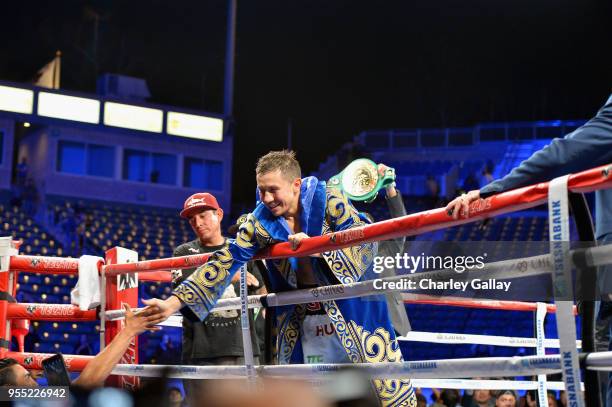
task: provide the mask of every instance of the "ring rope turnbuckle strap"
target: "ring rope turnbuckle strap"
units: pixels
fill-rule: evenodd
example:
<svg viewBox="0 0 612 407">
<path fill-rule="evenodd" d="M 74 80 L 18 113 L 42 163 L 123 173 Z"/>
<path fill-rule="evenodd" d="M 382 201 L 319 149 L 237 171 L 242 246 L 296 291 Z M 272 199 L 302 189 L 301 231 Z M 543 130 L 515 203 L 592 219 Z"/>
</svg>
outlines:
<svg viewBox="0 0 612 407">
<path fill-rule="evenodd" d="M 580 370 L 578 354 L 576 347 L 576 326 L 573 311 L 573 291 L 571 275 L 571 260 L 569 246 L 570 237 L 568 191 L 567 185 L 569 176 L 564 176 L 552 180 L 549 185 L 548 204 L 550 245 L 550 251 L 554 268 L 552 275 L 554 296 L 557 307 L 556 317 L 557 327 L 564 327 L 559 330 L 560 350 L 563 380 L 566 387 L 568 403 L 574 407 L 585 407 L 584 397 L 581 387 L 577 385 L 580 381 Z"/>
</svg>

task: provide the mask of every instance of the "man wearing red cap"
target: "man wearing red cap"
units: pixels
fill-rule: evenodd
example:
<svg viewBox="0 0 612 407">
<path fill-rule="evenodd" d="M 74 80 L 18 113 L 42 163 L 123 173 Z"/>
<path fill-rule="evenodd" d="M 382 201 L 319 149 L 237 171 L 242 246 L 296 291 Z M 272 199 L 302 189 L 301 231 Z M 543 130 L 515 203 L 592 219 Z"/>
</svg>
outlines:
<svg viewBox="0 0 612 407">
<path fill-rule="evenodd" d="M 219 312 L 212 312 L 201 322 L 193 322 L 184 317 L 183 325 L 182 363 L 193 365 L 228 365 L 243 364 L 243 351 L 239 310 L 230 310 Z M 221 232 L 221 222 L 223 218 L 223 211 L 219 206 L 215 197 L 209 193 L 196 193 L 186 200 L 180 216 L 187 219 L 196 235 L 197 239 L 181 245 L 174 250 L 173 256 L 182 256 L 214 252 L 221 249 L 226 248 L 231 239 L 226 239 Z M 173 271 L 173 287 L 177 286 L 190 276 L 196 268 Z M 236 297 L 237 285 L 241 276 L 238 272 L 223 293 L 222 298 Z M 262 286 L 261 279 L 248 272 L 247 277 L 247 283 L 253 291 Z M 254 331 L 252 333 L 253 349 L 256 360 L 259 353 L 259 349 Z"/>
</svg>

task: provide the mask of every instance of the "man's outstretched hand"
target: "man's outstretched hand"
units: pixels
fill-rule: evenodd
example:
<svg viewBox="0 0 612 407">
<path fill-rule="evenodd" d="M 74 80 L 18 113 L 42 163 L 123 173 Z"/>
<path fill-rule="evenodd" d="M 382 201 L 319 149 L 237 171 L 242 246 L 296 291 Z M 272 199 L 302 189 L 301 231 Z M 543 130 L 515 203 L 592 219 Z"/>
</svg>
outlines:
<svg viewBox="0 0 612 407">
<path fill-rule="evenodd" d="M 167 300 L 162 300 L 155 298 L 143 300 L 143 303 L 148 306 L 141 312 L 147 312 L 148 326 L 149 328 L 166 320 L 177 311 L 179 311 L 182 306 L 181 302 L 176 296 L 172 295 Z"/>
<path fill-rule="evenodd" d="M 128 304 L 123 303 L 123 307 L 125 312 L 125 325 L 123 329 L 131 335 L 129 336 L 136 336 L 142 333 L 147 330 L 152 331 L 156 331 L 162 329 L 159 327 L 155 327 L 153 322 L 157 319 L 156 317 L 151 315 L 151 312 L 146 309 L 142 310 L 138 313 L 134 314 Z"/>
<path fill-rule="evenodd" d="M 464 218 L 468 216 L 469 212 L 469 207 L 470 203 L 476 200 L 480 199 L 480 190 L 473 190 L 465 194 L 463 194 L 453 200 L 446 206 L 446 210 L 449 216 L 451 216 L 455 219 L 458 219 L 460 216 Z"/>
</svg>

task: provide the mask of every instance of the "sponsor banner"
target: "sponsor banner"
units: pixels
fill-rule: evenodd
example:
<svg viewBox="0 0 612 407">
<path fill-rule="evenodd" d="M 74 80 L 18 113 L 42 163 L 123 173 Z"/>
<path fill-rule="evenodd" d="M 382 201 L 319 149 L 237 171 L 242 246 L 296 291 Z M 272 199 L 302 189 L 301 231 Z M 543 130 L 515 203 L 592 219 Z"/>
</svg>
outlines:
<svg viewBox="0 0 612 407">
<path fill-rule="evenodd" d="M 578 354 L 575 346 L 576 338 L 576 326 L 573 311 L 573 302 L 574 298 L 572 285 L 571 262 L 569 251 L 570 247 L 569 242 L 570 236 L 568 192 L 567 186 L 569 175 L 551 180 L 549 187 L 548 203 L 550 251 L 553 262 L 553 290 L 557 307 L 556 318 L 560 341 L 560 352 L 563 380 L 566 387 L 568 406 L 573 407 L 581 407 L 585 405 L 583 393 L 579 385 L 581 381 Z"/>
<path fill-rule="evenodd" d="M 252 384 L 255 379 L 254 360 L 251 337 L 251 331 L 248 307 L 249 299 L 248 301 L 247 280 L 247 266 L 245 263 L 240 269 L 240 290 L 241 312 L 241 326 L 243 350 L 246 374 L 249 381 Z"/>
<path fill-rule="evenodd" d="M 545 348 L 544 344 L 545 338 L 545 333 L 544 324 L 547 311 L 546 304 L 542 303 L 537 303 L 536 320 L 536 356 L 545 356 Z M 537 377 L 538 383 L 538 395 L 539 405 L 544 406 L 548 405 L 547 392 L 548 387 L 546 377 L 545 375 L 538 375 Z"/>
</svg>

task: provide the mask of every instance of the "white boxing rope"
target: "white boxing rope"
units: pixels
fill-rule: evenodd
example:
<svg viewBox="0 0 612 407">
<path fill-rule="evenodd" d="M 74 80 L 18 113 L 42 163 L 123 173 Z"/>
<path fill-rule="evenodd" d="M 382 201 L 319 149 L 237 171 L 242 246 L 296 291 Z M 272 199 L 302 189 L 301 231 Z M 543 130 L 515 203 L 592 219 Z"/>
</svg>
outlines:
<svg viewBox="0 0 612 407">
<path fill-rule="evenodd" d="M 597 352 L 589 353 L 586 357 L 585 362 L 589 370 L 608 371 L 612 370 L 611 368 L 612 364 L 612 351 L 607 351 L 605 352 Z"/>
<path fill-rule="evenodd" d="M 372 378 L 449 379 L 455 379 L 483 377 L 504 377 L 531 376 L 541 374 L 553 374 L 562 371 L 560 355 L 548 355 L 543 357 L 536 356 L 476 358 L 415 361 L 399 363 L 325 364 L 301 365 L 262 365 L 254 367 L 259 376 L 309 379 L 321 379 L 322 375 L 346 370 L 359 372 Z M 166 373 L 168 378 L 191 379 L 216 379 L 225 378 L 244 379 L 244 366 L 203 366 L 118 364 L 113 370 L 111 374 L 145 377 L 161 377 Z M 597 352 L 586 355 L 586 368 L 592 370 L 612 370 L 612 352 Z"/>
<path fill-rule="evenodd" d="M 473 344 L 499 346 L 533 348 L 537 347 L 537 338 L 496 336 L 490 335 L 446 333 L 442 332 L 436 333 L 432 332 L 410 331 L 407 335 L 396 337 L 400 341 L 423 342 L 446 344 Z M 560 348 L 559 339 L 545 339 L 541 342 L 544 348 Z M 582 345 L 582 340 L 576 340 L 576 347 L 580 349 Z"/>
<path fill-rule="evenodd" d="M 534 381 L 510 380 L 490 380 L 452 379 L 415 379 L 411 381 L 413 387 L 428 388 L 439 388 L 462 389 L 475 390 L 479 389 L 486 390 L 534 390 L 538 388 L 538 382 Z M 548 389 L 553 390 L 565 390 L 564 382 L 548 382 Z M 581 383 L 582 388 L 584 389 L 584 383 Z"/>
<path fill-rule="evenodd" d="M 255 367 L 256 372 L 262 377 L 293 377 L 307 379 L 320 379 L 322 374 L 347 370 L 356 371 L 372 378 L 406 378 L 415 379 L 483 377 L 509 376 L 531 376 L 537 374 L 549 374 L 558 373 L 561 369 L 559 355 L 549 355 L 544 357 L 531 356 L 519 357 L 498 357 L 413 361 L 400 363 L 324 364 L 300 365 L 262 365 Z M 125 364 L 116 366 L 111 373 L 113 374 L 147 377 L 161 377 L 166 371 L 169 378 L 192 379 L 244 378 L 244 366 L 216 366 L 136 365 Z M 608 360 L 608 364 L 612 366 L 612 355 Z"/>
<path fill-rule="evenodd" d="M 262 308 L 264 303 L 269 307 L 358 297 L 376 294 L 382 294 L 387 291 L 374 287 L 382 282 L 417 281 L 421 279 L 443 279 L 457 276 L 453 269 L 426 272 L 396 276 L 347 284 L 341 284 L 287 292 L 248 296 L 248 308 Z M 474 269 L 469 272 L 475 277 L 481 273 L 488 278 L 506 279 L 533 276 L 551 273 L 554 269 L 549 254 L 487 263 L 483 269 Z M 612 264 L 612 244 L 585 249 L 579 249 L 571 251 L 571 256 L 584 252 L 587 265 L 591 267 L 608 264 Z M 241 309 L 240 297 L 219 300 L 212 312 Z M 106 314 L 107 319 L 112 321 L 123 318 L 124 310 L 108 310 Z"/>
<path fill-rule="evenodd" d="M 550 252 L 553 262 L 553 268 L 552 276 L 554 297 L 557 308 L 555 315 L 560 339 L 560 355 L 562 359 L 562 376 L 566 387 L 568 403 L 574 407 L 585 407 L 584 395 L 580 387 L 575 384 L 581 381 L 578 353 L 575 346 L 576 338 L 576 327 L 573 309 L 573 301 L 574 297 L 571 272 L 572 265 L 569 251 L 570 243 L 569 207 L 567 183 L 569 176 L 566 175 L 552 180 L 549 184 L 548 203 L 548 212 L 550 244 Z"/>
<path fill-rule="evenodd" d="M 163 322 L 158 324 L 160 326 L 174 327 L 178 327 L 182 328 L 182 324 L 183 318 L 181 315 L 171 315 L 167 320 Z"/>
</svg>

